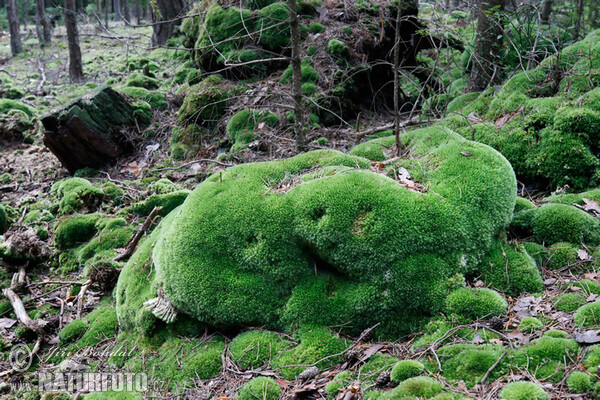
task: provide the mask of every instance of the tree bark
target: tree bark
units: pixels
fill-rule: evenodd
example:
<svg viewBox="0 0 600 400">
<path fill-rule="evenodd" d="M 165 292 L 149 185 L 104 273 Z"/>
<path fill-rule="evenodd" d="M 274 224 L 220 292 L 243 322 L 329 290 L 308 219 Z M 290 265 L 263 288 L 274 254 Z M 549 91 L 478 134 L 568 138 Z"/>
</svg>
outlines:
<svg viewBox="0 0 600 400">
<path fill-rule="evenodd" d="M 541 7 L 540 14 L 540 24 L 547 25 L 549 24 L 550 17 L 552 9 L 553 4 L 553 0 L 544 0 Z"/>
<path fill-rule="evenodd" d="M 83 80 L 83 75 L 81 51 L 80 49 L 76 16 L 76 4 L 75 0 L 65 0 L 65 21 L 69 51 L 69 74 L 71 81 L 76 82 Z"/>
<path fill-rule="evenodd" d="M 10 40 L 11 52 L 14 57 L 23 51 L 19 30 L 19 24 L 18 13 L 16 4 L 16 0 L 4 0 L 7 2 L 5 4 L 9 26 L 10 34 Z"/>
<path fill-rule="evenodd" d="M 186 5 L 184 0 L 156 0 L 156 6 L 157 10 L 151 10 L 154 16 L 154 20 L 152 42 L 155 45 L 164 45 L 167 41 L 173 31 L 173 27 L 180 24 L 180 21 L 175 19 L 181 16 Z"/>
<path fill-rule="evenodd" d="M 402 15 L 402 7 L 403 5 L 402 0 L 398 0 L 397 13 L 396 15 L 395 28 L 394 55 L 393 53 L 394 60 L 393 64 L 394 90 L 393 98 L 395 119 L 394 122 L 394 128 L 397 156 L 400 156 L 401 149 L 400 138 L 400 93 L 399 80 L 400 58 L 401 25 Z"/>
<path fill-rule="evenodd" d="M 502 44 L 503 34 L 501 15 L 503 10 L 504 0 L 479 0 L 478 5 L 478 13 L 477 36 L 472 70 L 468 82 L 468 91 L 473 92 L 482 91 L 490 85 L 499 80 L 499 54 Z"/>
<path fill-rule="evenodd" d="M 579 40 L 583 17 L 583 13 L 584 7 L 583 0 L 577 0 L 576 3 L 576 18 L 574 31 L 574 35 L 573 39 L 576 41 Z"/>
<path fill-rule="evenodd" d="M 300 45 L 301 38 L 300 37 L 299 25 L 297 13 L 296 0 L 288 0 L 288 4 L 290 15 L 291 44 L 292 48 L 292 59 L 291 57 L 292 69 L 293 99 L 294 105 L 294 132 L 296 143 L 297 152 L 304 152 L 306 148 L 304 129 L 304 115 L 302 101 L 302 92 L 301 87 L 302 83 L 301 70 Z"/>
<path fill-rule="evenodd" d="M 123 4 L 123 16 L 124 20 L 128 23 L 132 22 L 131 21 L 130 9 L 129 0 L 122 0 Z"/>
<path fill-rule="evenodd" d="M 139 25 L 140 25 L 141 21 L 141 13 L 140 0 L 136 0 L 135 3 L 136 20 L 136 24 Z"/>
<path fill-rule="evenodd" d="M 109 26 L 109 20 L 108 16 L 109 12 L 109 1 L 111 0 L 104 0 L 104 10 L 105 26 L 108 30 Z"/>
<path fill-rule="evenodd" d="M 51 29 L 50 24 L 45 14 L 45 0 L 36 0 L 36 27 L 38 34 L 39 40 L 41 45 L 45 45 L 51 43 Z"/>
<path fill-rule="evenodd" d="M 114 17 L 114 21 L 121 21 L 120 0 L 113 0 L 113 7 Z"/>
</svg>

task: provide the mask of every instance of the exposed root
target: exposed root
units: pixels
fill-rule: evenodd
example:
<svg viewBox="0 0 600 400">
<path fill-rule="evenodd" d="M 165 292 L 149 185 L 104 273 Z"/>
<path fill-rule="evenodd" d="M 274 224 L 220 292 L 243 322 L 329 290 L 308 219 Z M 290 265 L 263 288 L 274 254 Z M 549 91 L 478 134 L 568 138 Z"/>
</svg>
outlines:
<svg viewBox="0 0 600 400">
<path fill-rule="evenodd" d="M 168 323 L 172 323 L 176 319 L 177 315 L 177 311 L 170 301 L 164 297 L 164 292 L 161 290 L 159 290 L 158 297 L 154 298 L 143 303 L 144 309 L 150 312 L 160 319 Z"/>
</svg>

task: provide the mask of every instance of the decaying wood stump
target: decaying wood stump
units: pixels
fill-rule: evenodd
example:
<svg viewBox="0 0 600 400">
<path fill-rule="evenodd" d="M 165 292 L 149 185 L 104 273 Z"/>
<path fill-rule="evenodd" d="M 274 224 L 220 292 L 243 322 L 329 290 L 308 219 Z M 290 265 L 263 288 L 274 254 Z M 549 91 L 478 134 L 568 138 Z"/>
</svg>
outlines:
<svg viewBox="0 0 600 400">
<path fill-rule="evenodd" d="M 132 151 L 135 138 L 131 133 L 136 126 L 136 110 L 125 97 L 106 86 L 98 89 L 87 95 L 73 101 L 63 108 L 42 117 L 41 121 L 45 129 L 44 138 L 45 145 L 54 153 L 64 166 L 72 173 L 79 169 L 86 167 L 98 168 L 114 162 L 118 158 Z"/>
</svg>

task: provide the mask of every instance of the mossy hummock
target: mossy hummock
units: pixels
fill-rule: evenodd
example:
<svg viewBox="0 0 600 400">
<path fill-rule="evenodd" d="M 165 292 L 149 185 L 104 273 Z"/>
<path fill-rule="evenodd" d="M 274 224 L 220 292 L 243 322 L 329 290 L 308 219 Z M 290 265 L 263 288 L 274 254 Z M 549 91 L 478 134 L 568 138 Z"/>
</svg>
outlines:
<svg viewBox="0 0 600 400">
<path fill-rule="evenodd" d="M 487 146 L 465 140 L 457 134 L 444 128 L 429 128 L 406 133 L 403 145 L 410 147 L 415 158 L 404 163 L 412 175 L 421 177 L 424 191 L 411 190 L 393 179 L 395 164 L 378 173 L 370 170 L 371 162 L 359 156 L 360 148 L 354 150 L 355 155 L 347 155 L 334 151 L 314 151 L 285 160 L 236 166 L 209 177 L 190 194 L 181 207 L 173 211 L 161 225 L 148 248 L 143 245 L 121 273 L 117 292 L 119 316 L 122 326 L 136 326 L 144 313 L 141 304 L 157 295 L 157 288 L 164 292 L 164 298 L 179 312 L 220 327 L 249 326 L 289 327 L 301 324 L 342 325 L 354 333 L 382 321 L 381 332 L 406 332 L 443 308 L 448 290 L 446 280 L 457 273 L 474 273 L 492 244 L 510 221 L 516 198 L 516 178 L 506 159 Z M 135 266 L 141 261 L 150 267 L 145 271 Z M 386 138 L 388 148 L 394 143 Z"/>
</svg>

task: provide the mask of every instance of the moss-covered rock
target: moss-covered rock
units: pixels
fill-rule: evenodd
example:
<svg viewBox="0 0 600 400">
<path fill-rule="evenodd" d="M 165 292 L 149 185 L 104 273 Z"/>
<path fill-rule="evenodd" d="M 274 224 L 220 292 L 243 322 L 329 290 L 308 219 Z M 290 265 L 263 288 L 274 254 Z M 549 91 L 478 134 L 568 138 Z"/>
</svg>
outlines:
<svg viewBox="0 0 600 400">
<path fill-rule="evenodd" d="M 415 360 L 403 360 L 394 365 L 390 373 L 390 380 L 396 383 L 399 383 L 405 380 L 419 375 L 423 373 L 425 369 L 424 365 L 420 362 Z"/>
<path fill-rule="evenodd" d="M 64 215 L 71 214 L 76 211 L 95 210 L 101 203 L 105 193 L 99 188 L 95 186 L 89 181 L 83 178 L 76 178 L 68 178 L 57 182 L 52 186 L 51 191 L 57 195 L 60 202 L 59 204 L 60 214 Z"/>
<path fill-rule="evenodd" d="M 257 28 L 260 32 L 259 43 L 268 49 L 276 51 L 289 45 L 290 41 L 290 30 L 287 24 L 281 22 L 287 22 L 290 18 L 288 5 L 284 2 L 276 2 L 265 7 L 258 12 L 257 21 Z"/>
<path fill-rule="evenodd" d="M 281 393 L 281 387 L 274 379 L 266 377 L 257 377 L 244 384 L 240 390 L 239 395 L 239 400 L 254 400 L 258 399 L 269 400 L 277 400 Z"/>
<path fill-rule="evenodd" d="M 192 124 L 214 126 L 224 113 L 228 106 L 229 98 L 230 94 L 227 89 L 223 84 L 223 80 L 217 75 L 212 75 L 201 82 L 189 88 L 178 114 L 179 122 L 187 125 Z"/>
<path fill-rule="evenodd" d="M 228 137 L 234 144 L 231 149 L 233 153 L 243 148 L 249 143 L 258 137 L 258 128 L 261 124 L 269 127 L 273 127 L 279 123 L 279 118 L 276 114 L 267 111 L 249 110 L 242 110 L 233 115 L 226 126 L 226 132 Z"/>
<path fill-rule="evenodd" d="M 96 225 L 97 221 L 103 216 L 100 214 L 81 214 L 59 220 L 55 230 L 55 234 L 54 238 L 56 247 L 62 250 L 73 248 L 77 245 L 88 241 L 95 235 L 98 230 Z"/>
<path fill-rule="evenodd" d="M 158 215 L 165 216 L 184 202 L 190 193 L 190 190 L 182 189 L 184 190 L 179 190 L 168 193 L 151 195 L 141 202 L 131 204 L 132 211 L 137 214 L 143 216 L 147 216 L 156 207 L 162 207 Z"/>
<path fill-rule="evenodd" d="M 484 318 L 489 318 L 506 314 L 508 306 L 506 301 L 499 293 L 489 289 L 481 288 L 466 288 L 456 290 L 450 293 L 446 300 L 446 311 L 466 319 L 473 320 Z"/>
<path fill-rule="evenodd" d="M 33 118 L 36 114 L 35 110 L 34 108 L 19 101 L 10 99 L 0 99 L 0 114 L 8 114 L 11 110 L 16 110 L 20 111 L 26 114 L 29 118 Z"/>
<path fill-rule="evenodd" d="M 155 78 L 147 76 L 138 72 L 134 72 L 136 73 L 131 74 L 125 83 L 126 87 L 137 87 L 146 89 L 150 90 L 157 89 L 160 85 L 160 81 Z"/>
<path fill-rule="evenodd" d="M 167 108 L 167 103 L 164 94 L 156 91 L 151 91 L 143 87 L 125 87 L 121 89 L 120 88 L 120 92 L 133 98 L 138 100 L 142 100 L 147 102 L 154 109 L 163 110 Z"/>
<path fill-rule="evenodd" d="M 538 319 L 534 317 L 526 317 L 522 319 L 522 320 L 519 324 L 518 328 L 521 332 L 532 333 L 541 330 L 544 326 L 542 322 Z"/>
<path fill-rule="evenodd" d="M 312 323 L 322 325 L 344 325 L 348 331 L 357 332 L 377 322 L 383 322 L 382 331 L 406 331 L 443 308 L 447 291 L 446 280 L 455 274 L 475 271 L 494 240 L 511 218 L 516 196 L 516 182 L 510 166 L 503 157 L 486 146 L 466 141 L 456 134 L 441 128 L 430 128 L 407 133 L 403 138 L 419 159 L 413 164 L 405 163 L 416 177 L 420 170 L 424 185 L 432 189 L 423 193 L 409 190 L 386 176 L 391 171 L 378 174 L 371 171 L 369 160 L 332 151 L 309 152 L 287 160 L 236 166 L 208 178 L 188 197 L 180 209 L 173 212 L 172 224 L 158 229 L 154 249 L 140 248 L 154 275 L 132 270 L 133 262 L 128 263 L 121 275 L 117 293 L 118 307 L 129 310 L 119 314 L 123 326 L 136 326 L 141 309 L 139 293 L 130 300 L 127 290 L 150 295 L 153 290 L 145 287 L 162 287 L 166 297 L 175 308 L 199 320 L 220 326 L 265 325 L 273 327 Z M 468 158 L 460 152 L 474 155 Z"/>
<path fill-rule="evenodd" d="M 511 382 L 504 386 L 499 395 L 501 399 L 506 400 L 547 400 L 548 396 L 546 392 L 538 385 L 532 382 L 519 381 L 521 382 Z"/>
<path fill-rule="evenodd" d="M 566 380 L 566 382 L 569 392 L 577 394 L 582 394 L 590 392 L 592 390 L 593 386 L 590 376 L 586 373 L 581 371 L 575 371 L 570 373 Z"/>
<path fill-rule="evenodd" d="M 574 316 L 574 322 L 578 327 L 582 327 L 595 326 L 600 324 L 600 300 L 595 302 L 586 304 L 578 308 Z"/>
</svg>

